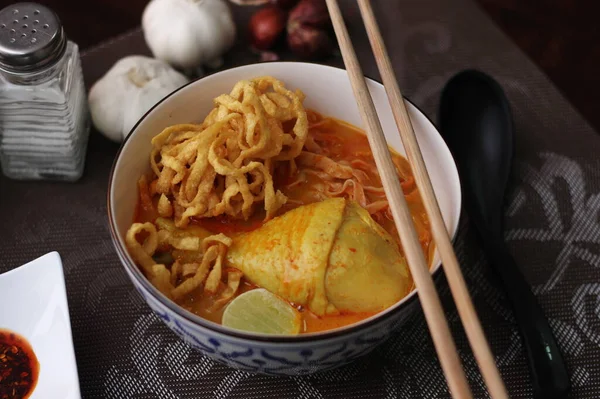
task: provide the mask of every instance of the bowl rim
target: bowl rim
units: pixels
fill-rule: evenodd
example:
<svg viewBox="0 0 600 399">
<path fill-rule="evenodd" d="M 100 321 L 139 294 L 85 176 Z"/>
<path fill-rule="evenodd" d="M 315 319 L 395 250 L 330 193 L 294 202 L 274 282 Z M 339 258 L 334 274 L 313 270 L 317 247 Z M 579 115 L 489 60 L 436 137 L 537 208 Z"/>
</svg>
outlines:
<svg viewBox="0 0 600 399">
<path fill-rule="evenodd" d="M 212 332 L 239 339 L 273 344 L 286 343 L 301 343 L 323 341 L 355 333 L 367 329 L 388 319 L 401 310 L 417 300 L 419 291 L 415 288 L 397 303 L 367 318 L 352 324 L 330 330 L 288 336 L 250 333 L 225 327 L 219 324 L 203 318 L 185 309 L 169 299 L 150 283 L 136 264 L 131 261 L 126 248 L 121 244 L 113 216 L 111 196 L 114 176 L 123 150 L 126 144 L 141 123 L 161 104 L 185 88 L 207 78 L 212 78 L 228 71 L 243 69 L 257 64 L 248 64 L 222 70 L 193 80 L 168 94 L 150 108 L 134 125 L 121 144 L 116 154 L 111 167 L 108 183 L 107 198 L 107 210 L 111 240 L 123 265 L 142 287 L 152 295 L 156 300 L 179 316 L 191 323 Z M 446 148 L 455 171 L 457 171 L 456 163 L 452 154 L 445 143 L 435 123 L 414 103 L 406 97 L 402 97 L 408 102 L 433 126 Z M 278 64 L 285 65 L 294 64 L 315 66 L 345 72 L 346 69 L 334 66 L 313 63 L 292 61 L 271 61 L 260 64 Z M 452 231 L 451 243 L 456 239 L 462 207 L 462 193 L 457 174 L 458 194 L 458 213 Z M 438 278 L 443 266 L 441 260 L 430 273 L 434 280 Z M 366 79 L 383 87 L 382 81 L 364 75 Z"/>
</svg>

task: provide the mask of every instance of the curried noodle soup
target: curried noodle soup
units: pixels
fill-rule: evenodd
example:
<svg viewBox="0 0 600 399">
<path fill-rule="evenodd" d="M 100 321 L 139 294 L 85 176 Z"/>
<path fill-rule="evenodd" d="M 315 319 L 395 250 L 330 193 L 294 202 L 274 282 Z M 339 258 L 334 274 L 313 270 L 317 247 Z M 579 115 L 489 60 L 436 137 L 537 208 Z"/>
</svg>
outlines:
<svg viewBox="0 0 600 399">
<path fill-rule="evenodd" d="M 230 93 L 215 98 L 215 107 L 201 124 L 172 125 L 155 136 L 149 164 L 151 171 L 138 180 L 139 202 L 133 224 L 127 233 L 126 242 L 131 255 L 147 277 L 163 294 L 184 308 L 206 319 L 220 323 L 223 312 L 233 298 L 260 286 L 279 296 L 299 311 L 303 322 L 301 332 L 314 332 L 332 329 L 354 323 L 385 309 L 408 294 L 413 287 L 403 256 L 395 227 L 366 136 L 361 130 L 344 122 L 304 108 L 302 92 L 288 90 L 283 83 L 270 76 L 237 83 Z M 433 248 L 428 221 L 408 163 L 403 157 L 393 152 L 393 160 L 426 257 L 430 263 Z"/>
</svg>

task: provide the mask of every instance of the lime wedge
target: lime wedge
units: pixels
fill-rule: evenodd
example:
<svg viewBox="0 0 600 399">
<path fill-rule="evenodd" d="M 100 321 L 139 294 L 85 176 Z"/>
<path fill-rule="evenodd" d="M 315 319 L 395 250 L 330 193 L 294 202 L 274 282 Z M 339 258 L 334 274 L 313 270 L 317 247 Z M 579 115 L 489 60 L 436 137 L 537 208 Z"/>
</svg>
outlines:
<svg viewBox="0 0 600 399">
<path fill-rule="evenodd" d="M 222 321 L 222 325 L 231 328 L 252 332 L 268 334 L 287 335 L 295 335 L 300 332 L 301 324 L 301 318 L 300 313 L 287 302 L 263 288 L 258 288 L 244 293 L 232 300 L 223 313 Z"/>
</svg>

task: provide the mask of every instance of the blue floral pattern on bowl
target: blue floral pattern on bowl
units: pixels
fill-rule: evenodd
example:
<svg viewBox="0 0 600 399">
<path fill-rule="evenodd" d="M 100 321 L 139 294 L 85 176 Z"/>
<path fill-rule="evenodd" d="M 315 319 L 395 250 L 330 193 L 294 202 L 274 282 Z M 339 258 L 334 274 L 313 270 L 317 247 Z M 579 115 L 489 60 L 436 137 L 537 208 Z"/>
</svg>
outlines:
<svg viewBox="0 0 600 399">
<path fill-rule="evenodd" d="M 277 343 L 247 339 L 222 334 L 194 323 L 174 312 L 147 292 L 143 286 L 135 283 L 137 289 L 156 315 L 172 330 L 189 345 L 212 359 L 239 370 L 270 375 L 303 375 L 335 368 L 345 365 L 370 352 L 392 335 L 393 331 L 410 315 L 416 306 L 416 300 L 388 317 L 368 326 L 363 329 L 325 339 L 316 339 L 308 341 Z"/>
</svg>

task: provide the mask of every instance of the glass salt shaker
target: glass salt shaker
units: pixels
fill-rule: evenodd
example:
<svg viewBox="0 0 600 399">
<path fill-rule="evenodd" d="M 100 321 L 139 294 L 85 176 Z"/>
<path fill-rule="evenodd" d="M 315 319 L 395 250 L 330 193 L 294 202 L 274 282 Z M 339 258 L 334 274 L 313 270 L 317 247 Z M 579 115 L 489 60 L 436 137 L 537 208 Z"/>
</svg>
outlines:
<svg viewBox="0 0 600 399">
<path fill-rule="evenodd" d="M 57 15 L 46 6 L 27 2 L 12 5 L 0 10 L 0 163 L 3 173 L 9 178 L 27 180 L 50 180 L 77 181 L 83 173 L 90 123 L 89 114 L 78 47 L 75 43 L 68 40 Z"/>
</svg>

